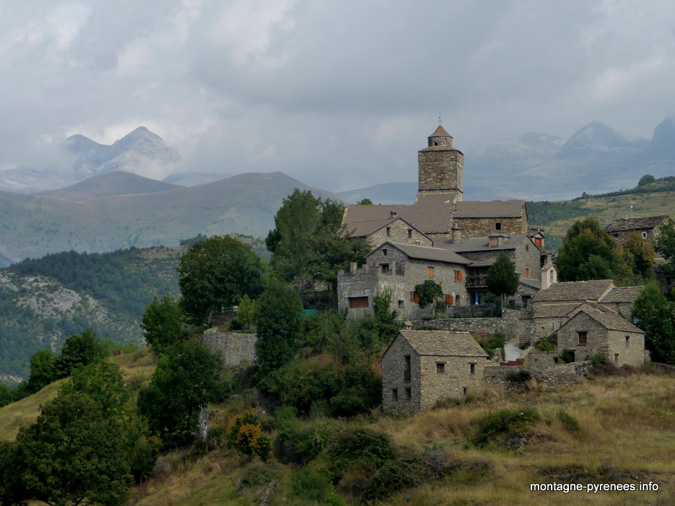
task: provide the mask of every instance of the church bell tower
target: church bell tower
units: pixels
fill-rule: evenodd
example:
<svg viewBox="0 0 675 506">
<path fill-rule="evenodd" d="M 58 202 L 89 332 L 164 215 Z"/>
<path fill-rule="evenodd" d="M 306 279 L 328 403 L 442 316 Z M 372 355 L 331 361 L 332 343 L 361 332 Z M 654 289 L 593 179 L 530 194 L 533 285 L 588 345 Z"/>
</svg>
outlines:
<svg viewBox="0 0 675 506">
<path fill-rule="evenodd" d="M 436 194 L 447 194 L 453 202 L 463 201 L 463 153 L 453 148 L 453 137 L 439 124 L 438 128 L 428 138 L 428 147 L 418 151 L 419 178 L 418 187 L 418 200 L 425 195 Z"/>
</svg>

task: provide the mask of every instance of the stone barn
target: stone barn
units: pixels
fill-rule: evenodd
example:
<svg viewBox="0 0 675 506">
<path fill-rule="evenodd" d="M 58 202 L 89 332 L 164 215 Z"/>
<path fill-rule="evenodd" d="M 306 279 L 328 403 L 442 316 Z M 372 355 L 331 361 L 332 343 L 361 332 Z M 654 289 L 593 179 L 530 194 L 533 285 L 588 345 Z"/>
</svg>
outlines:
<svg viewBox="0 0 675 506">
<path fill-rule="evenodd" d="M 468 393 L 476 390 L 484 384 L 484 372 L 488 357 L 486 353 L 468 332 L 402 330 L 392 342 L 382 356 L 383 394 L 383 410 L 391 414 L 408 415 L 434 406 L 437 401 L 447 398 L 463 398 Z"/>
<path fill-rule="evenodd" d="M 558 350 L 573 353 L 573 362 L 580 362 L 598 354 L 604 355 L 607 361 L 619 366 L 626 365 L 639 366 L 644 364 L 645 358 L 644 332 L 634 325 L 611 310 L 598 305 L 584 304 L 577 311 L 557 332 Z"/>
</svg>

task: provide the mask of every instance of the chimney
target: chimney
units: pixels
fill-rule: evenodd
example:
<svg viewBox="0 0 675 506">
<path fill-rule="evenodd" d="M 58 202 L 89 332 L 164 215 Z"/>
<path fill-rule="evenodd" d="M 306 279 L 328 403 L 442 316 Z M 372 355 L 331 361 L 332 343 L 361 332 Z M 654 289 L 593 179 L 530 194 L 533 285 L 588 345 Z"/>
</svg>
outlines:
<svg viewBox="0 0 675 506">
<path fill-rule="evenodd" d="M 397 212 L 392 210 L 391 212 L 390 210 L 390 218 L 396 218 L 397 214 Z"/>
<path fill-rule="evenodd" d="M 493 234 L 489 236 L 489 247 L 491 248 L 495 248 L 500 246 L 503 242 L 503 236 L 498 234 Z"/>
<path fill-rule="evenodd" d="M 350 262 L 350 267 L 349 271 L 350 275 L 355 275 L 357 271 L 357 262 Z"/>
<path fill-rule="evenodd" d="M 452 236 L 451 238 L 453 243 L 457 243 L 457 242 L 461 241 L 461 237 L 462 235 L 460 227 L 456 224 L 454 224 L 451 230 L 452 230 Z"/>
</svg>

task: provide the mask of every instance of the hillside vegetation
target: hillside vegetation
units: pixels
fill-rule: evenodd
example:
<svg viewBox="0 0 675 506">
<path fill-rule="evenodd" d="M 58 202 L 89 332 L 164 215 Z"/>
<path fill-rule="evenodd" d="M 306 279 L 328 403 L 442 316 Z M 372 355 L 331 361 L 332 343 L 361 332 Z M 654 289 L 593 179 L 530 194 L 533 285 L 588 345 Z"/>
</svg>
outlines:
<svg viewBox="0 0 675 506">
<path fill-rule="evenodd" d="M 675 218 L 675 178 L 662 178 L 653 183 L 618 192 L 594 196 L 586 195 L 570 201 L 538 202 L 527 202 L 528 218 L 530 223 L 534 225 L 541 225 L 546 227 L 546 247 L 551 250 L 556 250 L 562 243 L 562 239 L 569 228 L 578 218 L 587 217 L 595 217 L 603 227 L 618 218 L 643 217 L 665 215 Z"/>
</svg>

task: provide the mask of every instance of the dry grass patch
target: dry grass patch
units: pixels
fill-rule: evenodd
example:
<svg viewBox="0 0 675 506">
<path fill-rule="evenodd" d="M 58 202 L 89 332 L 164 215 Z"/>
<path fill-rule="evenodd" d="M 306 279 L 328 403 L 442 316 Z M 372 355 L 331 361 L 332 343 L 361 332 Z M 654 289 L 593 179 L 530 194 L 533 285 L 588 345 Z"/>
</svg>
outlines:
<svg viewBox="0 0 675 506">
<path fill-rule="evenodd" d="M 65 380 L 59 380 L 52 383 L 36 393 L 30 396 L 0 408 L 0 439 L 12 441 L 15 439 L 20 427 L 32 425 L 37 419 L 41 411 L 41 406 L 56 397 L 59 388 Z"/>
</svg>

